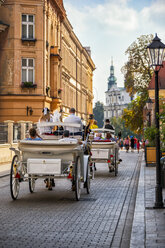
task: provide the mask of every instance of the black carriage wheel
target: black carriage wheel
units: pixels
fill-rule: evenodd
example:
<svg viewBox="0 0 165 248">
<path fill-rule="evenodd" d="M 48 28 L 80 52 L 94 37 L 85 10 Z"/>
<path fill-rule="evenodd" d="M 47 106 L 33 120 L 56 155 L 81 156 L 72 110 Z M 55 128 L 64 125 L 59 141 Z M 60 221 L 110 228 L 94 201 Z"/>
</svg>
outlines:
<svg viewBox="0 0 165 248">
<path fill-rule="evenodd" d="M 117 160 L 117 156 L 116 152 L 117 154 L 117 149 L 115 147 L 115 161 L 114 162 L 115 166 L 114 170 L 115 172 L 115 176 L 117 176 L 118 172 L 118 167 Z"/>
<path fill-rule="evenodd" d="M 86 179 L 86 186 L 87 194 L 90 194 L 90 161 L 88 160 L 87 168 Z"/>
<path fill-rule="evenodd" d="M 75 171 L 75 192 L 76 200 L 79 201 L 81 193 L 81 172 L 80 163 L 81 165 L 80 161 L 80 157 L 78 157 L 76 158 Z"/>
<path fill-rule="evenodd" d="M 35 186 L 35 178 L 29 178 L 29 190 L 32 194 L 34 192 Z M 31 176 L 30 174 L 29 176 Z"/>
<path fill-rule="evenodd" d="M 16 200 L 18 196 L 20 187 L 19 177 L 16 177 L 16 176 L 18 172 L 18 155 L 15 155 L 13 158 L 11 165 L 10 176 L 10 188 L 11 196 L 13 200 Z"/>
</svg>

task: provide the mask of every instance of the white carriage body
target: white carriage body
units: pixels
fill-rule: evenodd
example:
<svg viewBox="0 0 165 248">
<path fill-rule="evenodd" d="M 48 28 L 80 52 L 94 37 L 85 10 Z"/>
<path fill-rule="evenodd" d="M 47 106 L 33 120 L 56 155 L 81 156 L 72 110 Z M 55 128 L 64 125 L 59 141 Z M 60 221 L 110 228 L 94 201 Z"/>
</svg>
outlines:
<svg viewBox="0 0 165 248">
<path fill-rule="evenodd" d="M 16 153 L 12 160 L 10 182 L 11 195 L 14 200 L 17 198 L 19 191 L 19 186 L 20 182 L 24 181 L 29 180 L 29 187 L 31 194 L 34 190 L 35 180 L 38 178 L 46 178 L 47 182 L 49 182 L 49 186 L 52 179 L 58 177 L 68 177 L 72 182 L 72 187 L 74 183 L 75 189 L 76 199 L 79 200 L 80 196 L 80 190 L 83 184 L 86 189 L 89 195 L 90 187 L 89 160 L 89 155 L 84 155 L 84 145 L 79 143 L 80 136 L 76 137 L 75 139 L 71 138 L 60 139 L 61 135 L 48 135 L 42 134 L 42 140 L 29 140 L 29 139 L 18 141 L 18 149 L 10 148 Z M 80 127 L 80 124 L 67 123 L 67 124 L 59 122 L 57 123 L 52 122 L 50 123 L 40 123 L 37 125 L 41 127 L 48 126 L 65 126 Z"/>
</svg>

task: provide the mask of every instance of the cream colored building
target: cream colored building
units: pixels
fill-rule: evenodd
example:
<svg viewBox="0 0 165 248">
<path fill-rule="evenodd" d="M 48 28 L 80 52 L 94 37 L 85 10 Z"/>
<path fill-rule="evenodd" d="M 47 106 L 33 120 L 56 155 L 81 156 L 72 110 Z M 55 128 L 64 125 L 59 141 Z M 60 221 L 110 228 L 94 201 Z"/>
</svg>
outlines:
<svg viewBox="0 0 165 248">
<path fill-rule="evenodd" d="M 16 121 L 22 120 L 29 121 L 37 121 L 41 114 L 43 107 L 48 107 L 53 111 L 58 108 L 63 109 L 63 119 L 69 112 L 69 108 L 74 107 L 78 115 L 86 120 L 89 113 L 92 113 L 92 106 L 93 96 L 92 87 L 93 73 L 95 66 L 91 58 L 89 48 L 84 48 L 73 31 L 73 29 L 66 15 L 62 0 L 6 0 L 4 5 L 0 6 L 0 23 L 5 24 L 4 30 L 0 33 L 0 122 L 8 119 Z"/>
</svg>

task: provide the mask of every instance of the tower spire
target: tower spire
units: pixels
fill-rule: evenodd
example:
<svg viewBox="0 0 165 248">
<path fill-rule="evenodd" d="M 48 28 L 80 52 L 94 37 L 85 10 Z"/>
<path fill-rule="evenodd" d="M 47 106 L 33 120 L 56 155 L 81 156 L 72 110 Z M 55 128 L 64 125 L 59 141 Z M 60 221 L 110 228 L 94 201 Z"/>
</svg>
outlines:
<svg viewBox="0 0 165 248">
<path fill-rule="evenodd" d="M 114 57 L 111 57 L 111 62 L 110 71 L 110 75 L 108 79 L 108 91 L 112 86 L 118 84 L 116 82 L 116 78 L 114 74 L 113 58 Z"/>
<path fill-rule="evenodd" d="M 111 57 L 111 66 L 113 66 L 113 57 Z"/>
</svg>

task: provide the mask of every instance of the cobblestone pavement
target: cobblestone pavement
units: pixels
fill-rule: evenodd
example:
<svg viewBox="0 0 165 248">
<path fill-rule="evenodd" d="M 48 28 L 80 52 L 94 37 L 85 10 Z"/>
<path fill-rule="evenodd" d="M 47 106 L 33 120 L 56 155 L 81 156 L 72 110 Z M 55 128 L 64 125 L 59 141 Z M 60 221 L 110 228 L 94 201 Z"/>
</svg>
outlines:
<svg viewBox="0 0 165 248">
<path fill-rule="evenodd" d="M 28 182 L 21 183 L 20 193 L 16 201 L 11 200 L 9 188 L 9 177 L 0 178 L 0 198 L 1 202 L 0 207 L 0 248 L 21 247 L 48 247 L 63 248 L 70 247 L 81 248 L 92 247 L 101 247 L 105 248 L 110 247 L 119 247 L 128 248 L 129 246 L 135 202 L 137 185 L 139 175 L 141 155 L 136 152 L 132 153 L 126 153 L 123 150 L 119 155 L 123 160 L 119 167 L 119 172 L 117 177 L 108 172 L 108 168 L 106 164 L 96 164 L 97 170 L 95 174 L 95 179 L 91 181 L 91 192 L 88 196 L 83 188 L 80 202 L 75 201 L 74 192 L 71 191 L 71 184 L 69 180 L 65 179 L 56 180 L 56 186 L 52 191 L 48 191 L 45 187 L 43 180 L 36 180 L 36 187 L 34 194 L 29 193 Z"/>
<path fill-rule="evenodd" d="M 146 167 L 144 157 L 142 161 L 139 182 L 137 195 L 136 200 L 136 204 L 132 231 L 130 248 L 165 248 L 165 208 L 161 209 L 154 209 L 155 197 L 156 175 L 156 167 Z M 162 191 L 163 199 L 165 199 L 165 187 Z"/>
</svg>

